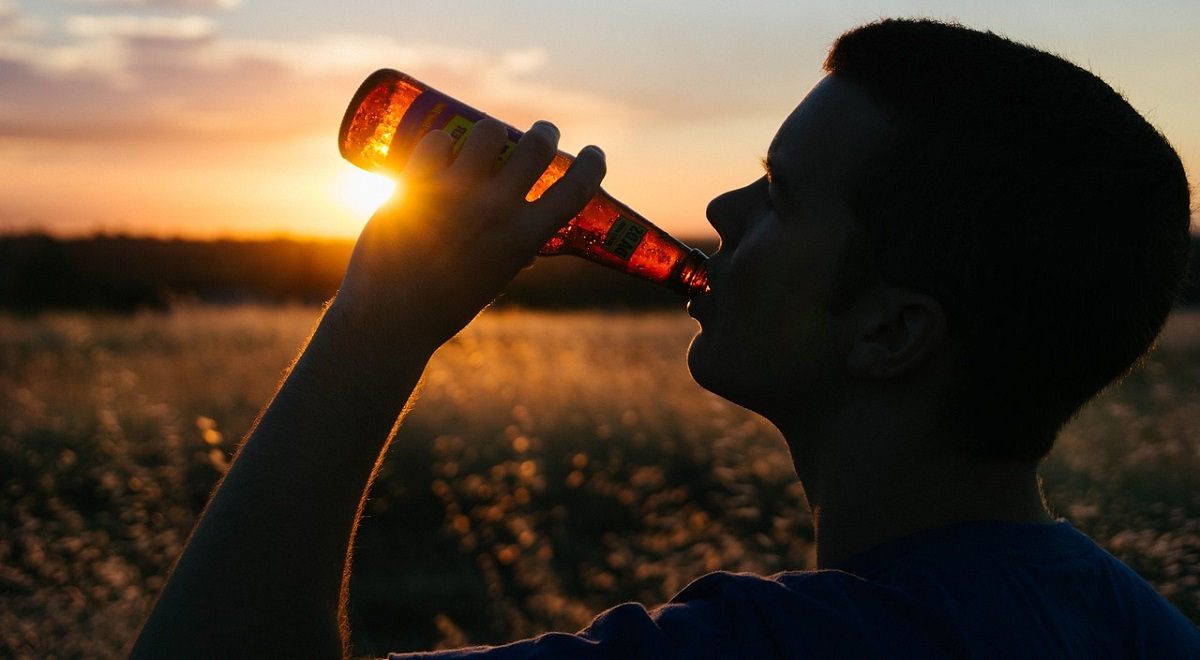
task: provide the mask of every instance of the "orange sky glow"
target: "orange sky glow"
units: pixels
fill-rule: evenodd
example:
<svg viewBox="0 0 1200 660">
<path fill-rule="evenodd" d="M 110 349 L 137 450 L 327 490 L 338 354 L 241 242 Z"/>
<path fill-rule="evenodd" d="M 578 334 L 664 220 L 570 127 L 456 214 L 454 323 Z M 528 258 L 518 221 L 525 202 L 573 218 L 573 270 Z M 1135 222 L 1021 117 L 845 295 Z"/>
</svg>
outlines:
<svg viewBox="0 0 1200 660">
<path fill-rule="evenodd" d="M 669 231 L 685 236 L 710 236 L 703 209 L 711 197 L 752 180 L 776 126 L 818 78 L 825 49 L 843 29 L 885 15 L 922 15 L 962 21 L 1058 52 L 1106 78 L 1173 141 L 1196 182 L 1200 160 L 1200 62 L 1200 2 L 1158 2 L 1154 12 L 1114 2 L 932 2 L 793 3 L 751 2 L 737 5 L 707 1 L 566 11 L 551 3 L 529 0 L 500 11 L 483 6 L 451 29 L 439 21 L 436 3 L 406 5 L 403 17 L 381 0 L 336 3 L 218 0 L 0 0 L 0 234 L 42 230 L 67 236 L 99 232 L 198 237 L 299 236 L 353 238 L 385 191 L 339 158 L 335 138 L 342 111 L 361 79 L 378 67 L 398 68 L 522 129 L 541 117 L 559 124 L 566 152 L 599 143 L 610 157 L 605 189 Z"/>
</svg>

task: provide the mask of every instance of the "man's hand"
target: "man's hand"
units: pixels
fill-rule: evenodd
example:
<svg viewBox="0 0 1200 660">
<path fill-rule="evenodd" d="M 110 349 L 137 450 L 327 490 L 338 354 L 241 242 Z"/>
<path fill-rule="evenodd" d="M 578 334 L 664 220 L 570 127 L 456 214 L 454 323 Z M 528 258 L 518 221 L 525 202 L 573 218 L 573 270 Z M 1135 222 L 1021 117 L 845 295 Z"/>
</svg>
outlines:
<svg viewBox="0 0 1200 660">
<path fill-rule="evenodd" d="M 418 143 L 403 173 L 405 190 L 381 208 L 362 231 L 331 312 L 369 323 L 383 337 L 395 328 L 430 352 L 462 329 L 482 308 L 489 304 L 560 226 L 580 211 L 598 190 L 606 169 L 602 152 L 594 147 L 585 148 L 565 175 L 535 201 L 527 202 L 524 197 L 557 154 L 558 130 L 549 123 L 537 122 L 522 138 L 506 163 L 497 162 L 508 136 L 502 123 L 484 118 L 474 128 L 457 158 L 452 158 L 452 138 L 442 130 L 429 133 Z"/>
</svg>

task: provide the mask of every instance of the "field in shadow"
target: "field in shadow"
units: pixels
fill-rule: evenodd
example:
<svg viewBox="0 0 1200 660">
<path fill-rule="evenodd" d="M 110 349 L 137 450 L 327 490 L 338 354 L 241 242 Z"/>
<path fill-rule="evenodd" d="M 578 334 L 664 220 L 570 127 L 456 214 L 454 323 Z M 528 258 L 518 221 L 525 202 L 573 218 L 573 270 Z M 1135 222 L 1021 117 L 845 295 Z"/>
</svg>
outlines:
<svg viewBox="0 0 1200 660">
<path fill-rule="evenodd" d="M 509 640 L 547 630 L 575 630 L 604 608 L 629 599 L 659 604 L 692 579 L 714 569 L 767 572 L 812 567 L 811 522 L 781 439 L 767 423 L 699 389 L 687 376 L 682 353 L 695 324 L 680 312 L 538 312 L 504 309 L 486 313 L 437 354 L 426 373 L 424 389 L 383 468 L 359 536 L 351 598 L 355 650 L 359 654 Z M 182 306 L 170 311 L 119 315 L 70 312 L 0 318 L 0 657 L 119 657 L 130 643 L 212 487 L 316 317 L 314 306 Z M 1055 509 L 1141 573 L 1195 621 L 1200 616 L 1200 316 L 1192 312 L 1174 318 L 1161 348 L 1144 368 L 1101 397 L 1072 423 L 1043 471 L 1048 499 Z"/>
</svg>

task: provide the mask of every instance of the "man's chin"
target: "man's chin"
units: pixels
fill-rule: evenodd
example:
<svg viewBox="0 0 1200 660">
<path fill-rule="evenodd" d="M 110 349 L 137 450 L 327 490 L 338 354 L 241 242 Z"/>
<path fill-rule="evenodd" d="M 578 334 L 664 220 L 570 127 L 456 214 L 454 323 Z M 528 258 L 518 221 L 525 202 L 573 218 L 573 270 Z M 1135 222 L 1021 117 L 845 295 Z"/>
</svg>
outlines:
<svg viewBox="0 0 1200 660">
<path fill-rule="evenodd" d="M 710 362 L 705 354 L 706 350 L 704 333 L 700 331 L 692 338 L 687 351 L 687 365 L 693 379 L 705 389 L 709 389 L 708 380 L 708 375 L 711 369 Z"/>
<path fill-rule="evenodd" d="M 694 336 L 689 346 L 687 354 L 687 365 L 692 377 L 700 386 L 709 391 L 728 399 L 731 380 L 727 372 L 733 366 L 728 363 L 729 355 L 715 349 L 710 339 L 702 330 Z"/>
</svg>

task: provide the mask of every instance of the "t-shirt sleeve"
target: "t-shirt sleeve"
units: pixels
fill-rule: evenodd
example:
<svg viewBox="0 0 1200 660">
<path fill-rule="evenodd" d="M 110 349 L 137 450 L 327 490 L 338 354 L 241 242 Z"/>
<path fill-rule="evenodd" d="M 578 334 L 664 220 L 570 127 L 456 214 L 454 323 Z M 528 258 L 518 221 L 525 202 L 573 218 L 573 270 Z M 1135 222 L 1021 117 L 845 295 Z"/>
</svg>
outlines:
<svg viewBox="0 0 1200 660">
<path fill-rule="evenodd" d="M 501 646 L 485 647 L 473 647 L 447 651 L 389 655 L 389 660 L 455 660 L 459 659 L 486 660 L 545 660 L 563 658 L 577 658 L 581 660 L 599 660 L 605 658 L 668 658 L 670 644 L 650 612 L 639 604 L 628 603 L 611 608 L 600 615 L 586 628 L 575 634 L 551 633 Z"/>
<path fill-rule="evenodd" d="M 746 647 L 767 644 L 767 637 L 757 627 L 742 620 L 748 612 L 745 603 L 731 602 L 727 588 L 734 579 L 728 574 L 717 573 L 702 577 L 690 585 L 666 605 L 650 610 L 637 603 L 627 603 L 611 608 L 600 615 L 585 629 L 577 633 L 551 633 L 501 646 L 467 648 L 448 651 L 390 655 L 388 660 L 533 660 L 570 659 L 588 660 L 613 659 L 645 660 L 764 657 L 775 649 Z"/>
</svg>

